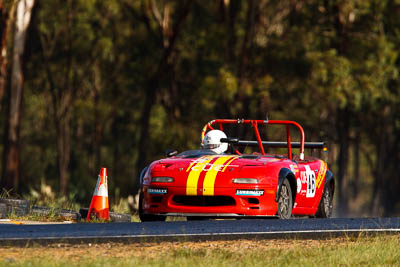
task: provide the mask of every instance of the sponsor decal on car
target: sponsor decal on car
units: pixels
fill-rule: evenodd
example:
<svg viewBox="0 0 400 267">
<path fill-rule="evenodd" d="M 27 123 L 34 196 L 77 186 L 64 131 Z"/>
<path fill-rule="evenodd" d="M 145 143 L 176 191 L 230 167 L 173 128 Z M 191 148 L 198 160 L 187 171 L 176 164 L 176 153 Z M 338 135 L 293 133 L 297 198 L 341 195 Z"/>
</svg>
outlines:
<svg viewBox="0 0 400 267">
<path fill-rule="evenodd" d="M 243 189 L 237 189 L 236 191 L 236 195 L 241 196 L 260 196 L 264 195 L 264 190 L 259 190 Z"/>
<path fill-rule="evenodd" d="M 319 170 L 316 181 L 317 185 L 317 188 L 320 188 L 321 185 L 323 180 L 324 180 L 324 178 L 326 174 L 327 168 L 327 164 L 323 161 L 321 161 L 320 169 Z"/>
<path fill-rule="evenodd" d="M 147 191 L 150 194 L 168 194 L 168 189 L 164 188 L 148 188 Z"/>
<path fill-rule="evenodd" d="M 290 165 L 290 168 L 293 173 L 296 174 L 299 172 L 298 166 L 296 165 Z"/>
</svg>

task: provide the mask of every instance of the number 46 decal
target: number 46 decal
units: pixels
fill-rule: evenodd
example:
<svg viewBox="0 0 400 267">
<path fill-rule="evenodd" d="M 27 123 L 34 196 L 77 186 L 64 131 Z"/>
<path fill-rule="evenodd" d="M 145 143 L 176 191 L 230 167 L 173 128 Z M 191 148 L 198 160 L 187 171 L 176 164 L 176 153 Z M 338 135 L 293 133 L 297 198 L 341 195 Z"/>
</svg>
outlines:
<svg viewBox="0 0 400 267">
<path fill-rule="evenodd" d="M 310 198 L 315 196 L 316 188 L 316 179 L 315 174 L 310 168 L 307 164 L 305 167 L 306 171 L 307 183 L 307 188 L 306 197 Z"/>
</svg>

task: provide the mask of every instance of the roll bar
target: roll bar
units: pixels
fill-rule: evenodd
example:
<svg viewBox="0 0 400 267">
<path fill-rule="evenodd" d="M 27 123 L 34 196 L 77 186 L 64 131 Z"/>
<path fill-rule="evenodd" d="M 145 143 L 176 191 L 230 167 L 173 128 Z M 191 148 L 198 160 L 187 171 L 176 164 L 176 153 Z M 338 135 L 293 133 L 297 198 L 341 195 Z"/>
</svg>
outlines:
<svg viewBox="0 0 400 267">
<path fill-rule="evenodd" d="M 298 122 L 283 120 L 260 120 L 230 119 L 216 119 L 207 123 L 203 128 L 201 136 L 202 143 L 207 130 L 214 130 L 213 125 L 218 125 L 220 130 L 223 130 L 223 124 L 248 124 L 252 126 L 256 135 L 257 141 L 243 141 L 237 140 L 236 144 L 241 145 L 248 145 L 252 146 L 257 145 L 260 149 L 262 155 L 265 155 L 264 146 L 265 145 L 272 147 L 288 147 L 288 155 L 289 159 L 292 159 L 292 148 L 300 148 L 300 160 L 304 160 L 305 138 L 304 131 L 300 124 L 296 123 Z M 280 124 L 286 126 L 287 138 L 287 142 L 276 142 L 262 141 L 257 126 L 261 124 Z M 290 131 L 290 126 L 295 126 L 299 130 L 300 134 L 300 142 L 291 142 Z M 307 148 L 322 148 L 327 147 L 320 143 L 313 143 L 309 142 L 311 143 L 307 143 Z"/>
</svg>

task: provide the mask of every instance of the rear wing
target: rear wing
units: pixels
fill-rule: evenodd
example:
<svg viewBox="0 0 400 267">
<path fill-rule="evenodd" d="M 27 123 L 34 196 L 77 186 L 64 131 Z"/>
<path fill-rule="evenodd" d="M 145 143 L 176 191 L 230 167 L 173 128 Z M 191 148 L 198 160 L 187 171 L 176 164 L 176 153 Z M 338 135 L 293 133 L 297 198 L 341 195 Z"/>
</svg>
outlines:
<svg viewBox="0 0 400 267">
<path fill-rule="evenodd" d="M 203 128 L 201 139 L 202 143 L 206 132 L 213 129 L 215 125 L 219 126 L 219 129 L 223 131 L 223 124 L 249 124 L 253 127 L 257 140 L 258 141 L 250 141 L 240 140 L 236 138 L 222 138 L 220 142 L 224 142 L 240 146 L 258 146 L 260 149 L 262 155 L 265 155 L 264 145 L 265 146 L 276 148 L 288 148 L 288 158 L 292 160 L 292 148 L 300 148 L 300 160 L 304 160 L 304 149 L 306 148 L 327 150 L 326 143 L 322 142 L 305 142 L 305 138 L 304 131 L 300 124 L 296 122 L 292 121 L 280 120 L 252 120 L 236 119 L 238 120 L 230 119 L 218 119 L 210 121 Z M 261 124 L 280 124 L 286 126 L 287 140 L 286 142 L 262 141 L 257 126 Z M 294 126 L 299 130 L 300 134 L 300 142 L 292 142 L 290 135 L 290 126 Z"/>
<path fill-rule="evenodd" d="M 223 138 L 222 137 L 221 142 L 233 144 L 239 146 L 257 146 L 259 145 L 257 141 L 252 141 L 240 140 L 236 138 Z M 320 149 L 327 150 L 327 147 L 325 142 L 304 142 L 304 148 L 311 149 Z M 261 141 L 262 145 L 265 146 L 275 148 L 285 148 L 289 145 L 288 144 L 287 142 L 273 141 Z M 300 148 L 302 143 L 298 142 L 291 142 L 291 144 L 290 144 L 292 148 Z"/>
</svg>

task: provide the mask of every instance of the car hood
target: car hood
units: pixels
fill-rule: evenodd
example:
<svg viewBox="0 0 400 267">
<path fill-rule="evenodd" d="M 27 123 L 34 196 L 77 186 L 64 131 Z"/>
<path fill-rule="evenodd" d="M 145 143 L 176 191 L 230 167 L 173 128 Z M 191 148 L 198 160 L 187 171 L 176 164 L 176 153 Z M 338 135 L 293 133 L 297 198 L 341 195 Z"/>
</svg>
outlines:
<svg viewBox="0 0 400 267">
<path fill-rule="evenodd" d="M 271 184 L 276 181 L 271 181 L 271 177 L 278 177 L 275 175 L 269 175 L 269 170 L 275 173 L 276 165 L 278 162 L 287 161 L 287 159 L 280 159 L 276 157 L 267 156 L 249 155 L 206 155 L 200 157 L 194 158 L 174 157 L 153 162 L 149 169 L 148 174 L 152 177 L 173 177 L 175 182 L 166 184 L 159 183 L 155 185 L 161 186 L 170 186 L 187 187 L 187 194 L 197 194 L 196 192 L 200 190 L 213 192 L 214 188 L 219 187 L 237 187 L 237 184 L 233 184 L 232 178 L 257 178 L 260 184 Z"/>
</svg>

